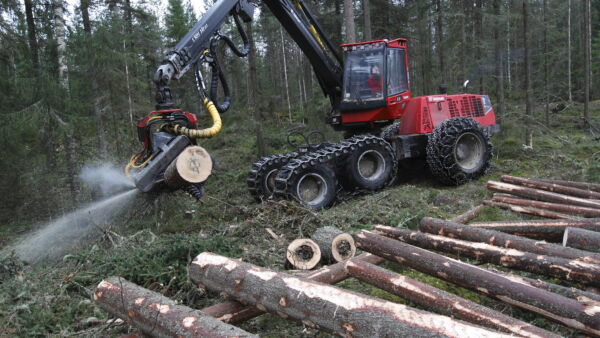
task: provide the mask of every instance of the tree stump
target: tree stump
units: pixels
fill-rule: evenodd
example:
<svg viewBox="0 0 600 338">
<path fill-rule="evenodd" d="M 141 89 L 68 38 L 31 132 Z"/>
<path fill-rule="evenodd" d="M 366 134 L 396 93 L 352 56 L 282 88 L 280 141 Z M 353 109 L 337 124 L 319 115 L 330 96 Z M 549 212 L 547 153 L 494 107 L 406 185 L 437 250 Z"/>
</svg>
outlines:
<svg viewBox="0 0 600 338">
<path fill-rule="evenodd" d="M 166 168 L 164 175 L 165 183 L 170 187 L 174 189 L 178 189 L 191 184 L 204 182 L 211 175 L 213 163 L 209 153 L 203 148 L 199 146 L 190 146 L 183 150 L 183 152 Z"/>
<path fill-rule="evenodd" d="M 317 229 L 312 238 L 318 245 L 321 251 L 323 262 L 330 263 L 340 262 L 348 259 L 354 257 L 356 250 L 356 246 L 354 240 L 350 234 L 343 232 L 335 227 L 328 226 Z"/>
<path fill-rule="evenodd" d="M 296 239 L 289 244 L 286 253 L 287 263 L 296 269 L 305 270 L 313 269 L 318 264 L 322 257 L 321 251 L 318 244 L 313 241 L 314 240 L 302 238 L 303 239 Z"/>
</svg>

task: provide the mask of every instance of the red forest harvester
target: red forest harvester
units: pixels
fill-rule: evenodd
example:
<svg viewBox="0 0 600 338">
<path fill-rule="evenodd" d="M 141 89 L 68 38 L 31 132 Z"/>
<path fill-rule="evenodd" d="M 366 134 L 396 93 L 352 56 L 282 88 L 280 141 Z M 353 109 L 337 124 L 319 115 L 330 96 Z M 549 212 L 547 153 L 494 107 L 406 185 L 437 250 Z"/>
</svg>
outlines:
<svg viewBox="0 0 600 338">
<path fill-rule="evenodd" d="M 302 0 L 264 0 L 263 2 L 297 44 L 310 62 L 320 85 L 332 105 L 325 121 L 336 130 L 344 131 L 347 138 L 339 143 L 326 142 L 311 144 L 295 152 L 264 157 L 252 165 L 247 181 L 251 194 L 258 200 L 276 196 L 292 199 L 317 210 L 332 205 L 339 190 L 377 191 L 391 184 L 398 174 L 398 161 L 415 158 L 425 159 L 432 174 L 444 184 L 458 185 L 480 177 L 489 169 L 492 149 L 490 138 L 499 130 L 488 95 L 469 94 L 411 97 L 408 67 L 407 43 L 406 39 L 380 40 L 342 45 L 344 59 L 340 55 Z M 150 191 L 177 187 L 165 183 L 171 181 L 173 162 L 199 137 L 212 137 L 220 128 L 219 114 L 227 110 L 230 100 L 229 89 L 215 53 L 217 43 L 222 39 L 238 57 L 248 54 L 248 40 L 239 18 L 251 20 L 254 7 L 248 0 L 220 0 L 211 8 L 166 57 L 155 74 L 157 109 L 139 124 L 141 138 L 145 146 L 144 151 L 133 160 L 130 166 L 137 167 L 134 180 L 141 190 Z M 169 85 L 170 79 L 178 79 L 191 67 L 195 68 L 198 93 L 216 124 L 207 130 L 195 130 L 196 120 L 175 107 Z M 230 38 L 219 32 L 220 27 L 230 15 L 233 19 L 244 43 L 243 49 L 237 48 Z M 199 197 L 203 182 L 191 182 L 179 179 L 179 186 Z M 211 88 L 206 91 L 199 66 L 203 62 L 212 68 Z M 223 88 L 224 102 L 218 104 L 217 89 L 219 82 Z"/>
</svg>

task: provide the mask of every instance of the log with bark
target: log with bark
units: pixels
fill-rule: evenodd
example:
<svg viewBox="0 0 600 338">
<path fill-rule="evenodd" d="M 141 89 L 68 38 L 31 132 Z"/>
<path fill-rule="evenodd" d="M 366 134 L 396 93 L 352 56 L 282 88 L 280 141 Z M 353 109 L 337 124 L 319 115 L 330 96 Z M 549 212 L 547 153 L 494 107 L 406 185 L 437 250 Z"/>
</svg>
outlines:
<svg viewBox="0 0 600 338">
<path fill-rule="evenodd" d="M 258 337 L 239 328 L 222 322 L 201 312 L 179 304 L 174 301 L 157 293 L 144 288 L 119 277 L 110 277 L 100 282 L 93 292 L 93 300 L 102 308 L 112 314 L 130 323 L 148 336 L 157 337 L 172 337 L 176 336 L 187 337 Z"/>
<path fill-rule="evenodd" d="M 600 265 L 562 258 L 531 253 L 513 249 L 507 249 L 483 243 L 466 241 L 405 229 L 382 226 L 374 226 L 373 231 L 378 234 L 386 236 L 421 248 L 447 252 L 455 255 L 467 257 L 481 261 L 523 271 L 535 273 L 547 276 L 594 286 L 600 286 Z"/>
<path fill-rule="evenodd" d="M 205 149 L 199 146 L 190 146 L 183 150 L 183 152 L 166 168 L 164 175 L 164 182 L 170 187 L 176 189 L 189 185 L 191 183 L 200 183 L 206 181 L 211 174 L 213 165 L 211 157 Z"/>
<path fill-rule="evenodd" d="M 592 183 L 588 182 L 568 181 L 564 180 L 544 179 L 540 179 L 540 181 L 572 187 L 580 189 L 598 192 L 600 192 L 600 184 Z"/>
<path fill-rule="evenodd" d="M 356 250 L 356 246 L 351 235 L 331 226 L 326 226 L 316 230 L 312 237 L 312 240 L 317 243 L 321 251 L 323 261 L 327 263 L 341 262 L 355 256 Z"/>
<path fill-rule="evenodd" d="M 513 205 L 505 203 L 487 200 L 484 200 L 482 203 L 487 206 L 495 207 L 507 210 L 518 213 L 536 216 L 553 219 L 572 219 L 576 218 L 576 217 L 551 211 L 529 207 L 525 207 Z"/>
<path fill-rule="evenodd" d="M 587 251 L 571 248 L 566 248 L 557 244 L 534 240 L 493 230 L 468 226 L 449 221 L 427 217 L 421 220 L 419 230 L 429 233 L 474 242 L 481 242 L 496 246 L 515 249 L 538 254 L 560 257 L 568 259 L 575 259 L 589 263 L 600 264 L 600 254 L 591 253 Z"/>
<path fill-rule="evenodd" d="M 600 232 L 591 231 L 579 228 L 574 228 L 570 227 L 565 230 L 562 244 L 566 247 L 578 248 L 589 252 L 593 252 L 600 253 Z"/>
<path fill-rule="evenodd" d="M 600 192 L 595 192 L 590 190 L 586 190 L 557 184 L 534 179 L 530 179 L 511 176 L 507 175 L 503 175 L 500 180 L 507 183 L 515 184 L 531 188 L 544 190 L 561 194 L 584 198 L 591 199 L 600 199 Z"/>
<path fill-rule="evenodd" d="M 202 312 L 227 323 L 239 323 L 264 314 L 265 312 L 255 307 L 244 305 L 236 301 L 227 301 L 222 303 L 217 304 L 201 309 Z M 344 267 L 344 262 L 340 262 L 320 269 L 312 272 L 305 278 L 327 284 L 335 284 L 347 279 L 349 275 Z M 364 253 L 352 259 L 363 261 L 372 264 L 380 264 L 385 260 L 369 253 Z"/>
<path fill-rule="evenodd" d="M 535 279 L 501 271 L 490 267 L 488 269 L 509 279 L 516 282 L 528 285 L 562 295 L 563 296 L 574 299 L 585 305 L 590 305 L 595 302 L 597 306 L 600 306 L 600 295 L 573 287 L 568 287 L 556 284 L 539 279 Z"/>
<path fill-rule="evenodd" d="M 408 300 L 423 307 L 428 310 L 482 326 L 524 337 L 559 337 L 557 335 L 486 307 L 429 285 L 362 261 L 351 259 L 346 264 L 346 269 L 351 276 Z"/>
<path fill-rule="evenodd" d="M 586 306 L 572 299 L 524 284 L 512 281 L 505 277 L 484 269 L 389 238 L 364 230 L 355 236 L 357 246 L 361 249 L 413 269 L 481 293 L 504 302 L 535 313 L 568 326 L 600 337 L 600 306 Z"/>
<path fill-rule="evenodd" d="M 522 186 L 510 184 L 502 182 L 492 181 L 487 181 L 487 188 L 490 190 L 533 199 L 550 202 L 574 205 L 598 209 L 600 209 L 600 202 L 593 200 L 560 194 L 542 190 L 524 187 Z"/>
<path fill-rule="evenodd" d="M 501 221 L 479 222 L 474 222 L 469 224 L 469 226 L 505 232 L 521 236 L 557 241 L 561 241 L 565 229 L 568 227 L 575 227 L 595 231 L 600 231 L 600 218 L 576 220 L 534 220 L 512 221 Z"/>
<path fill-rule="evenodd" d="M 293 241 L 288 245 L 286 252 L 286 259 L 288 264 L 297 269 L 304 270 L 309 270 L 314 268 L 320 261 L 322 257 L 320 248 L 313 240 L 305 238 L 301 238 Z"/>
<path fill-rule="evenodd" d="M 206 252 L 197 256 L 190 265 L 188 272 L 192 281 L 204 285 L 209 289 L 217 291 L 253 305 L 260 309 L 283 317 L 299 321 L 308 326 L 346 336 L 367 337 L 396 336 L 400 334 L 407 336 L 452 337 L 494 337 L 503 335 L 472 325 L 457 321 L 448 317 L 434 314 L 325 284 L 259 267 L 248 263 Z"/>
<path fill-rule="evenodd" d="M 451 218 L 451 221 L 458 223 L 466 223 L 477 217 L 484 210 L 486 206 L 480 204 L 467 211 L 464 213 L 453 218 Z"/>
<path fill-rule="evenodd" d="M 588 208 L 565 204 L 529 200 L 510 195 L 496 193 L 493 196 L 493 201 L 503 203 L 525 207 L 531 207 L 553 211 L 565 214 L 574 215 L 584 217 L 600 217 L 600 209 Z"/>
</svg>

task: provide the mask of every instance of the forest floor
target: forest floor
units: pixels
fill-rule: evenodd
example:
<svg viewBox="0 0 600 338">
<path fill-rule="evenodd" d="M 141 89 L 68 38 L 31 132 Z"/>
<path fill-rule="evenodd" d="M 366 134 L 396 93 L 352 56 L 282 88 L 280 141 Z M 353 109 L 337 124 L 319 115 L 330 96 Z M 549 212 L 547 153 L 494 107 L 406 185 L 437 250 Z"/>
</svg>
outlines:
<svg viewBox="0 0 600 338">
<path fill-rule="evenodd" d="M 226 115 L 224 134 L 203 144 L 217 159 L 217 166 L 206 187 L 207 194 L 200 205 L 182 193 L 162 196 L 151 204 L 139 196 L 133 207 L 105 231 L 94 233 L 74 251 L 58 261 L 32 266 L 11 257 L 0 260 L 0 336 L 37 336 L 41 335 L 88 336 L 117 336 L 131 331 L 127 325 L 106 324 L 107 313 L 94 305 L 90 299 L 91 290 L 105 277 L 118 275 L 198 309 L 224 300 L 215 293 L 198 291 L 187 279 L 186 267 L 191 258 L 204 251 L 209 251 L 278 270 L 284 270 L 285 247 L 276 243 L 264 229 L 268 227 L 288 241 L 298 237 L 309 236 L 319 227 L 329 225 L 351 232 L 378 224 L 414 228 L 423 216 L 448 218 L 464 212 L 491 195 L 485 188 L 485 182 L 505 174 L 520 176 L 583 180 L 600 183 L 600 130 L 582 130 L 580 118 L 581 108 L 576 106 L 550 117 L 552 124 L 534 123 L 534 142 L 532 150 L 524 148 L 521 107 L 511 107 L 502 120 L 502 132 L 494 138 L 495 151 L 492 170 L 480 180 L 458 187 L 447 187 L 439 184 L 423 170 L 398 173 L 401 177 L 398 184 L 376 194 L 359 196 L 339 203 L 333 207 L 319 212 L 308 210 L 288 201 L 269 201 L 257 205 L 246 191 L 245 177 L 256 152 L 253 124 L 237 122 L 232 115 Z M 389 268 L 560 334 L 569 335 L 574 333 L 562 326 L 456 286 L 397 265 L 385 264 Z M 325 335 L 293 322 L 270 315 L 264 315 L 240 325 L 243 329 L 268 337 Z M 264 127 L 270 153 L 291 151 L 286 147 L 283 123 Z M 340 286 L 401 303 L 406 301 L 354 279 L 349 279 Z M 25 224 L 16 227 L 0 227 L 0 249 L 35 225 Z M 523 216 L 488 207 L 476 220 L 519 219 Z M 600 127 L 600 101 L 592 105 L 593 124 Z M 338 137 L 327 130 L 328 137 Z"/>
</svg>

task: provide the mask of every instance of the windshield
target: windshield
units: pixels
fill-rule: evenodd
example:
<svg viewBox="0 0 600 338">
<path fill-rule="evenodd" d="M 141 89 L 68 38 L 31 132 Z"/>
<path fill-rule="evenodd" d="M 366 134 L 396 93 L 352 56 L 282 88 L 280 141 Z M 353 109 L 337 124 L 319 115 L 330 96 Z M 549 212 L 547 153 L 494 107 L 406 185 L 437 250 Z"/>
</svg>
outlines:
<svg viewBox="0 0 600 338">
<path fill-rule="evenodd" d="M 367 50 L 351 51 L 346 53 L 345 61 L 344 82 L 344 88 L 343 101 L 378 100 L 383 99 L 383 74 L 384 70 L 383 57 L 383 49 L 371 49 Z"/>
</svg>

